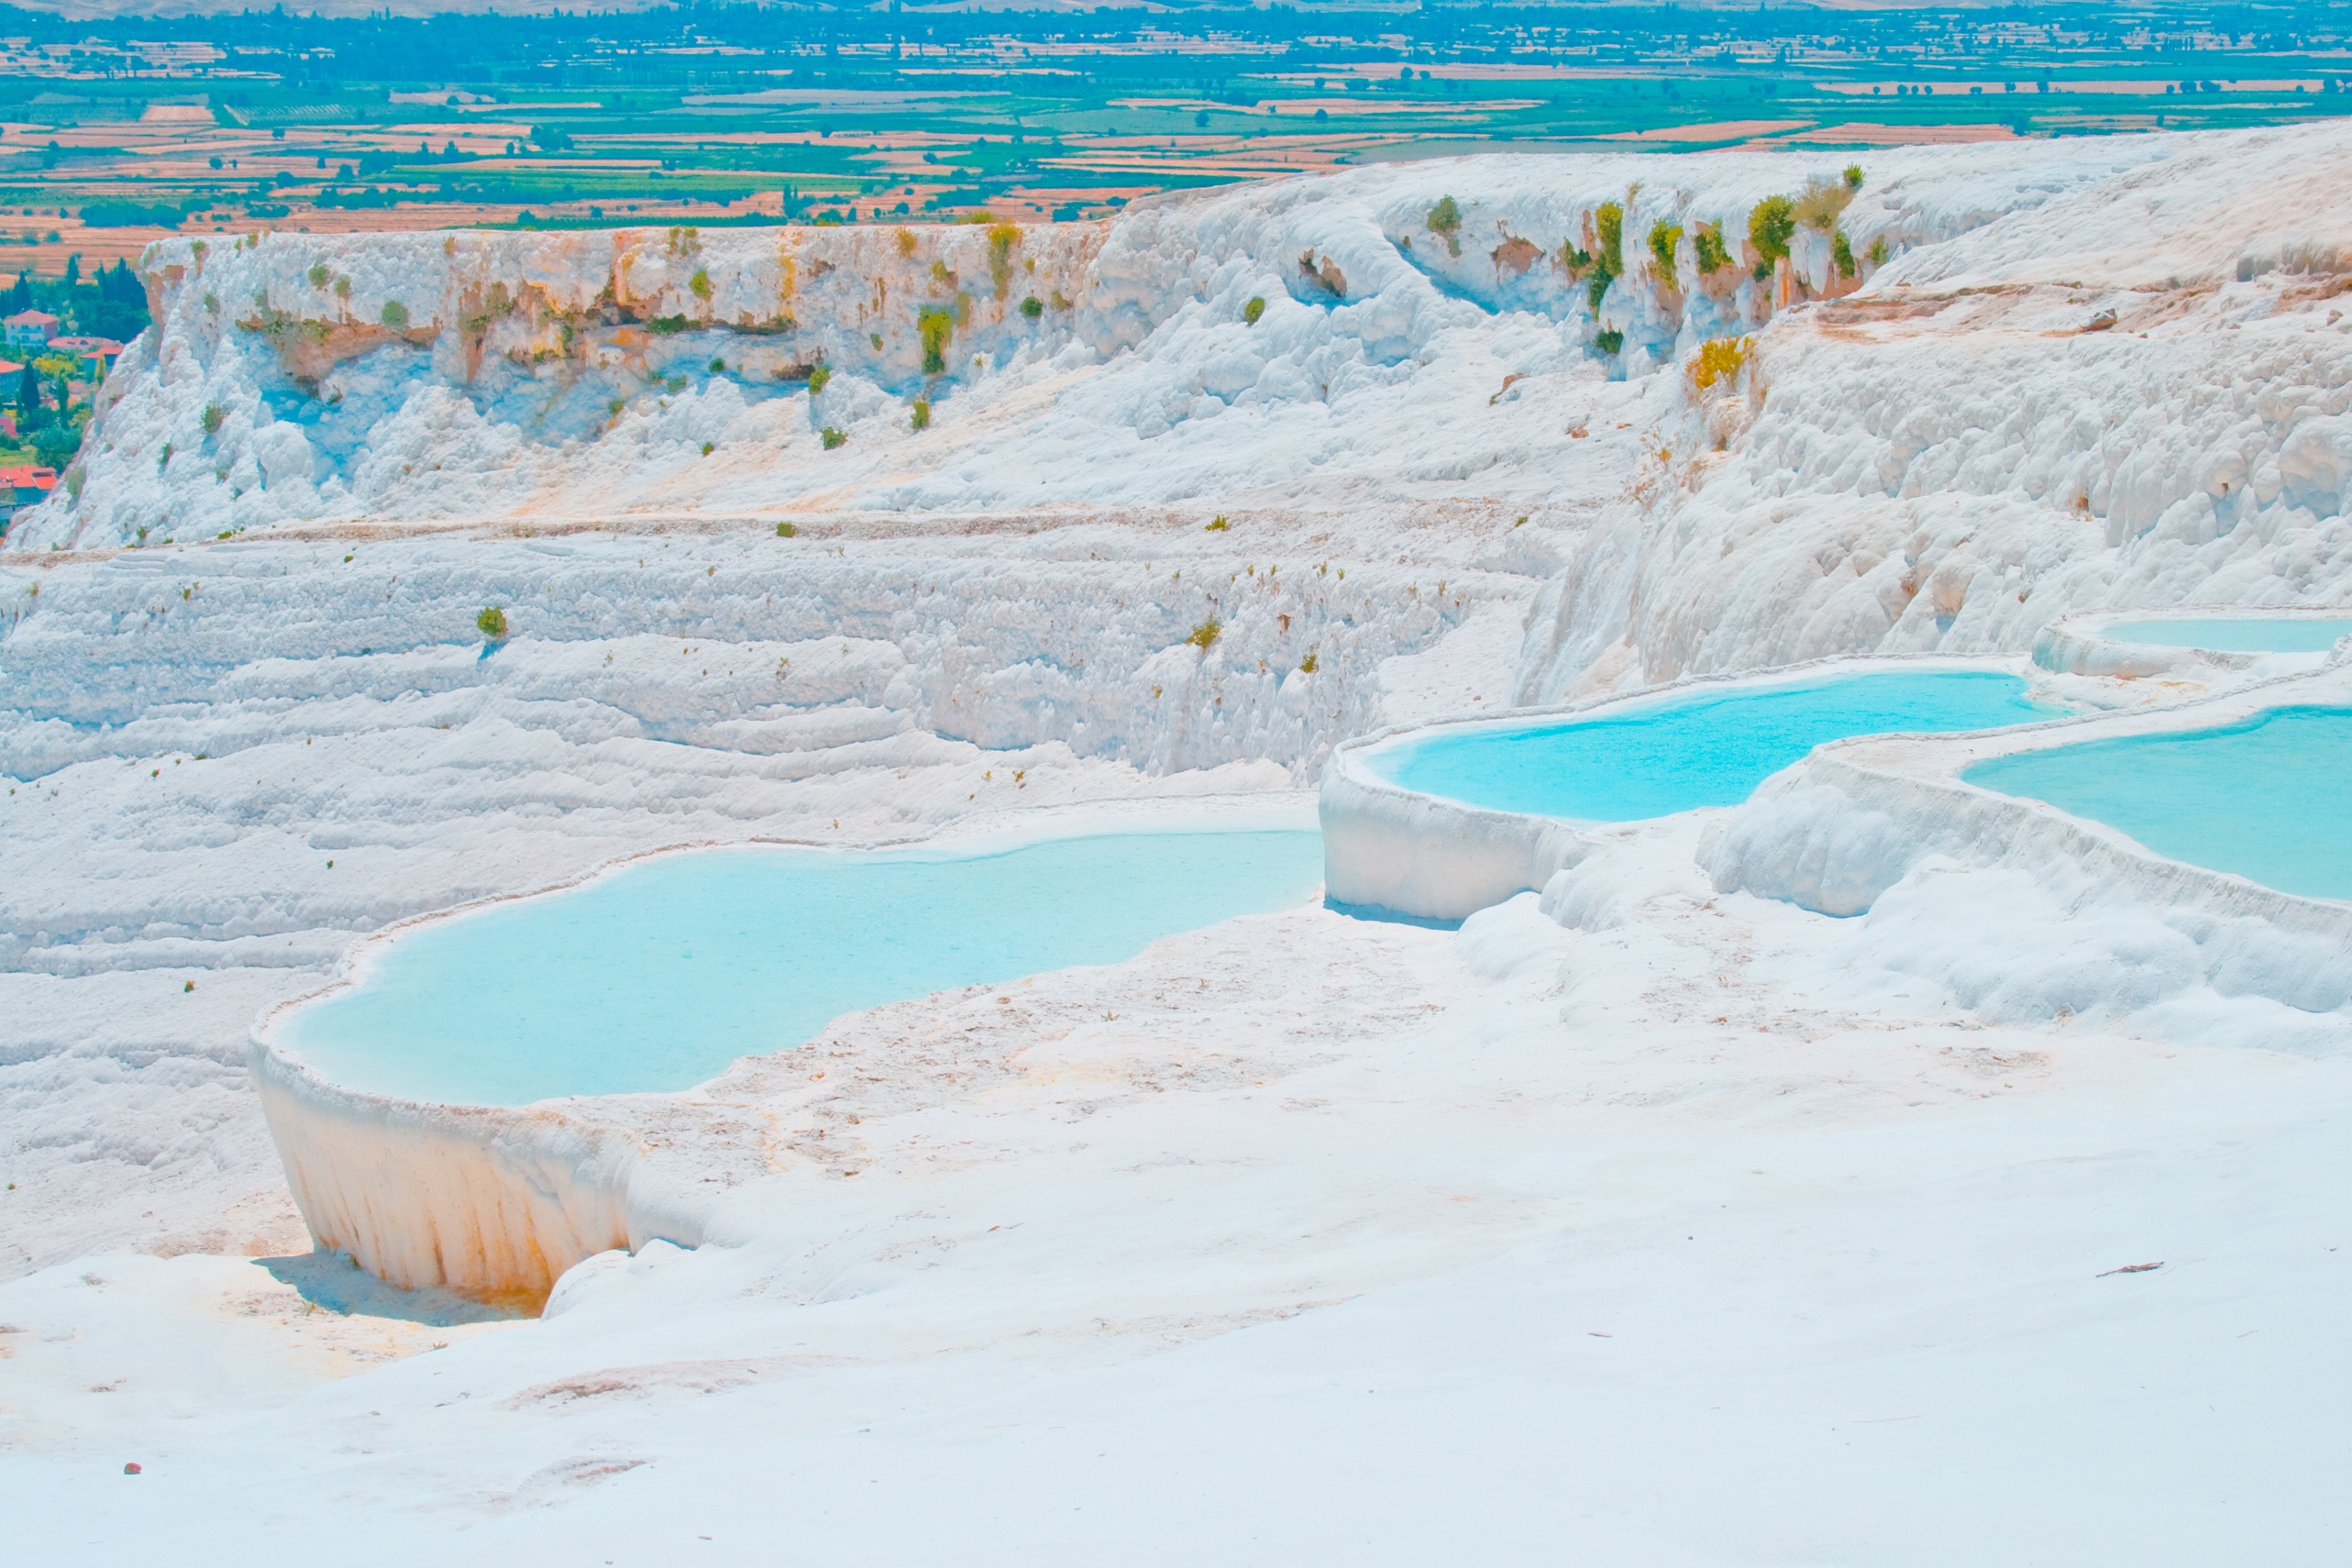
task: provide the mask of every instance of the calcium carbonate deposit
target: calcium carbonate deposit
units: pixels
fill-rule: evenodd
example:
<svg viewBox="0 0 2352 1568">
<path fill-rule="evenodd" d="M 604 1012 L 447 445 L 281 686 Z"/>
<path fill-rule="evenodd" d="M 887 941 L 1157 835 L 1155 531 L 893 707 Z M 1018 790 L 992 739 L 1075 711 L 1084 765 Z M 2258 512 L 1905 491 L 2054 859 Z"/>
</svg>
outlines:
<svg viewBox="0 0 2352 1568">
<path fill-rule="evenodd" d="M 222 237 L 160 242 L 140 261 L 157 321 L 110 376 L 83 458 L 0 543 L 0 1499 L 27 1561 L 1014 1562 L 2210 1562 L 2322 1561 L 2335 1549 L 2352 1101 L 2345 905 L 2221 874 L 1963 779 L 2015 738 L 1835 742 L 1734 805 L 1579 827 L 1430 800 L 1364 772 L 1349 743 L 1442 720 L 1595 703 L 1805 665 L 1984 669 L 2030 683 L 2031 712 L 2102 734 L 2192 734 L 2346 698 L 2341 650 L 2237 660 L 2101 653 L 2109 622 L 2352 608 L 2352 129 L 1997 142 L 1848 155 L 1521 156 L 1430 160 L 1150 201 L 1103 225 Z M 1137 957 L 889 1001 L 684 1090 L 483 1108 L 366 1095 L 278 1049 L 288 1011 L 411 920 L 563 886 L 664 849 L 760 844 L 972 849 L 1086 834 L 1313 827 L 1319 790 L 1330 890 L 1401 889 L 1456 931 L 1304 905 L 1165 936 Z M 1746 214 L 1776 194 L 1807 213 L 1783 259 L 1748 250 Z M 2314 831 L 2270 791 L 2272 834 Z"/>
</svg>

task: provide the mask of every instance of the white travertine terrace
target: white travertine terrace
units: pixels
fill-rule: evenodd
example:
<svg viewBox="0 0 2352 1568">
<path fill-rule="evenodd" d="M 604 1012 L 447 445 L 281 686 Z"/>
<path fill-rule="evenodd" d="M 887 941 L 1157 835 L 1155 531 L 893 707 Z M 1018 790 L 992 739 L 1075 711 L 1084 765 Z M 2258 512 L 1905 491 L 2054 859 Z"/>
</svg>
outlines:
<svg viewBox="0 0 2352 1568">
<path fill-rule="evenodd" d="M 1901 905 L 1893 919 L 1913 919 L 1939 881 L 1957 886 L 1971 875 L 2019 883 L 2017 903 L 2064 911 L 2078 953 L 2043 976 L 2029 962 L 2004 975 L 1978 974 L 1973 1004 L 1990 1014 L 2125 1016 L 2195 986 L 2226 998 L 2266 999 L 2302 1016 L 2277 1039 L 2340 1036 L 2352 1021 L 2352 902 L 2302 897 L 2155 854 L 2115 829 L 2034 801 L 1962 782 L 1958 774 L 1987 758 L 2094 740 L 2208 729 L 2279 706 L 2352 701 L 2352 667 L 2338 659 L 2317 673 L 2280 675 L 2178 703 L 1964 735 L 1864 737 L 1828 744 L 1766 782 L 1746 803 L 1708 824 L 1699 860 L 1719 891 L 1745 891 L 1839 918 L 1871 917 L 1884 901 Z M 1957 947 L 1945 954 L 1922 946 L 1918 968 L 1999 970 L 2001 959 Z M 2020 919 L 2016 929 L 2022 944 L 2037 922 Z"/>
<path fill-rule="evenodd" d="M 1037 1561 L 1148 1539 L 1173 1559 L 1314 1558 L 1360 1538 L 1420 1561 L 1581 1551 L 1605 1561 L 2322 1561 L 2340 1546 L 2342 1207 L 2352 1094 L 2343 909 L 2155 859 L 2106 832 L 1952 781 L 1977 740 L 1831 745 L 1735 809 L 1595 830 L 1481 817 L 1374 787 L 1348 738 L 1850 657 L 2046 658 L 2059 690 L 2127 711 L 2004 738 L 2037 745 L 2343 691 L 2343 670 L 2239 689 L 2283 666 L 2112 663 L 2095 616 L 2317 610 L 2352 599 L 2352 124 L 2280 129 L 1874 150 L 1842 225 L 1865 267 L 1842 280 L 1816 229 L 1772 275 L 1696 275 L 1687 229 L 1841 173 L 1849 152 L 1501 156 L 1364 168 L 1141 204 L 1107 226 L 800 230 L 175 239 L 145 259 L 160 326 L 126 355 L 82 463 L 0 547 L 0 1341 L 18 1551 L 79 1561 L 99 1535 L 215 1558 L 356 1529 L 377 1557 L 666 1561 L 773 1542 L 779 1473 L 808 1553 L 941 1561 L 1008 1517 L 1055 1531 Z M 1172 938 L 1132 963 L 875 1009 L 690 1092 L 478 1113 L 356 1098 L 249 1045 L 255 1017 L 319 988 L 366 939 L 420 914 L 564 884 L 626 856 L 690 845 L 900 842 L 990 813 L 1121 801 L 1148 815 L 1231 794 L 1303 805 L 1324 784 L 1337 899 L 1467 920 L 1451 934 L 1305 909 Z M 315 1268 L 309 1221 L 392 1275 L 531 1297 L 573 1255 L 551 1315 L 469 1343 L 314 1311 L 255 1266 Z M 1555 260 L 1607 202 L 1626 202 L 1626 262 L 1596 309 Z M 923 306 L 961 313 L 938 373 L 921 363 Z M 1425 225 L 1441 195 L 1462 207 L 1459 256 Z M 1654 222 L 1686 228 L 1670 270 L 1643 243 Z"/>
<path fill-rule="evenodd" d="M 2117 640 L 2106 635 L 2112 626 L 2150 619 L 2195 620 L 2202 613 L 2232 619 L 2255 619 L 2240 607 L 2225 605 L 2207 611 L 2190 605 L 2171 607 L 2159 614 L 2144 612 L 2097 612 L 2065 617 L 2042 629 L 2035 640 L 2033 657 L 2037 666 L 2059 673 L 2128 679 L 2176 677 L 2196 682 L 2306 670 L 2328 662 L 2329 653 L 2257 652 L 2167 646 Z M 2347 607 L 2321 605 L 2305 608 L 2266 609 L 2258 617 L 2281 621 L 2344 619 Z"/>
<path fill-rule="evenodd" d="M 635 1251 L 655 1238 L 697 1245 L 701 1229 L 668 1191 L 650 1196 L 643 1189 L 658 1184 L 644 1165 L 642 1141 L 622 1129 L 569 1116 L 559 1105 L 511 1109 L 414 1102 L 338 1087 L 271 1048 L 259 1030 L 248 1056 L 249 1070 L 296 1205 L 319 1245 L 348 1252 L 362 1268 L 402 1288 L 450 1287 L 488 1299 L 539 1304 L 563 1272 L 585 1259 L 615 1247 Z"/>
</svg>

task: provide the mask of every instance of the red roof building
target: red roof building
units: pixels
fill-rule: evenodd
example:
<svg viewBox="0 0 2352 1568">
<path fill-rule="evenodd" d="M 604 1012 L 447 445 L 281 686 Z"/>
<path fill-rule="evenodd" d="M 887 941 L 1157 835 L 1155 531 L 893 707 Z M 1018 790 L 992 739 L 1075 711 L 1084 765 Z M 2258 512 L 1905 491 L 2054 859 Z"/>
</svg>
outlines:
<svg viewBox="0 0 2352 1568">
<path fill-rule="evenodd" d="M 12 315 L 0 321 L 0 328 L 4 328 L 8 346 L 38 348 L 47 346 L 60 324 L 58 316 L 36 310 L 28 310 Z"/>
</svg>

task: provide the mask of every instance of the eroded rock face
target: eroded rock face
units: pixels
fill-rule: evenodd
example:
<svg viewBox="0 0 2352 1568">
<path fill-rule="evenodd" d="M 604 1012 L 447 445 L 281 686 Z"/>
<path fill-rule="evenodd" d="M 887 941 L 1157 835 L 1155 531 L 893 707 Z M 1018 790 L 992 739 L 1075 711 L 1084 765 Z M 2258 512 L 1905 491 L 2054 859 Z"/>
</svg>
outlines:
<svg viewBox="0 0 2352 1568">
<path fill-rule="evenodd" d="M 2339 601 L 2352 569 L 2352 528 L 2345 518 L 2345 425 L 2352 402 L 2352 323 L 2343 319 L 2352 222 L 2322 194 L 2328 171 L 2352 163 L 2352 138 L 2327 128 L 2285 138 L 2279 132 L 2184 139 L 2165 157 L 1911 253 L 1855 296 L 1787 312 L 1754 335 L 1740 373 L 1703 386 L 1697 373 L 1679 377 L 1636 479 L 1545 592 L 1518 678 L 1520 701 L 1549 701 L 1609 688 L 1846 653 L 2025 651 L 2041 628 L 2073 610 L 2180 603 L 2287 604 Z M 2240 278 L 2236 261 L 2249 245 L 2299 259 L 2293 271 L 2271 261 Z M 2292 215 L 2293 237 L 2248 235 L 2247 212 Z"/>
<path fill-rule="evenodd" d="M 1784 305 L 1855 287 L 1834 262 L 1831 234 L 1800 226 L 1785 257 L 1761 267 L 1743 236 L 1753 205 L 1825 178 L 1813 159 L 1779 153 L 1692 160 L 1670 183 L 1651 157 L 1466 160 L 1224 191 L 1132 208 L 1115 223 L 254 237 L 159 243 L 142 262 L 158 325 L 126 353 L 91 439 L 57 499 L 18 521 L 11 549 L 154 544 L 298 522 L 534 521 L 833 510 L 1169 503 L 1364 483 L 1375 501 L 1556 491 L 1596 458 L 1565 449 L 1562 401 L 1607 378 L 1649 375 L 1705 339 L 1750 333 Z M 1896 258 L 2158 157 L 2152 145 L 2117 138 L 2099 144 L 1890 152 L 1835 219 L 1856 253 Z M 1505 375 L 1550 381 L 1549 394 L 1486 412 Z M 1605 265 L 1596 214 L 1618 238 Z M 1442 197 L 1456 227 L 1429 229 Z"/>
</svg>

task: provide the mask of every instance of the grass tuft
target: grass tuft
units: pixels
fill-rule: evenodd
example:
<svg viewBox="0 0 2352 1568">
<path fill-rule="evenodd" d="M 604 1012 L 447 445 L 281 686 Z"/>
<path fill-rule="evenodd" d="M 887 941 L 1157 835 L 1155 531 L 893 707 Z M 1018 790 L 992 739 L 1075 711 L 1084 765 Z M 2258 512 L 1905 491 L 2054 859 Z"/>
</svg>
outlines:
<svg viewBox="0 0 2352 1568">
<path fill-rule="evenodd" d="M 1787 195 L 1774 195 L 1759 202 L 1750 214 L 1748 231 L 1749 243 L 1758 257 L 1752 276 L 1760 282 L 1771 279 L 1776 263 L 1789 255 L 1789 245 L 1794 235 L 1797 221 L 1794 204 Z"/>
<path fill-rule="evenodd" d="M 1743 365 L 1750 347 L 1750 339 L 1741 337 L 1734 339 L 1715 339 L 1701 344 L 1689 367 L 1689 375 L 1694 390 L 1702 392 L 1737 378 Z"/>
<path fill-rule="evenodd" d="M 1660 219 L 1654 223 L 1648 236 L 1648 244 L 1662 278 L 1671 281 L 1674 276 L 1677 248 L 1684 231 L 1681 226 Z"/>
</svg>

